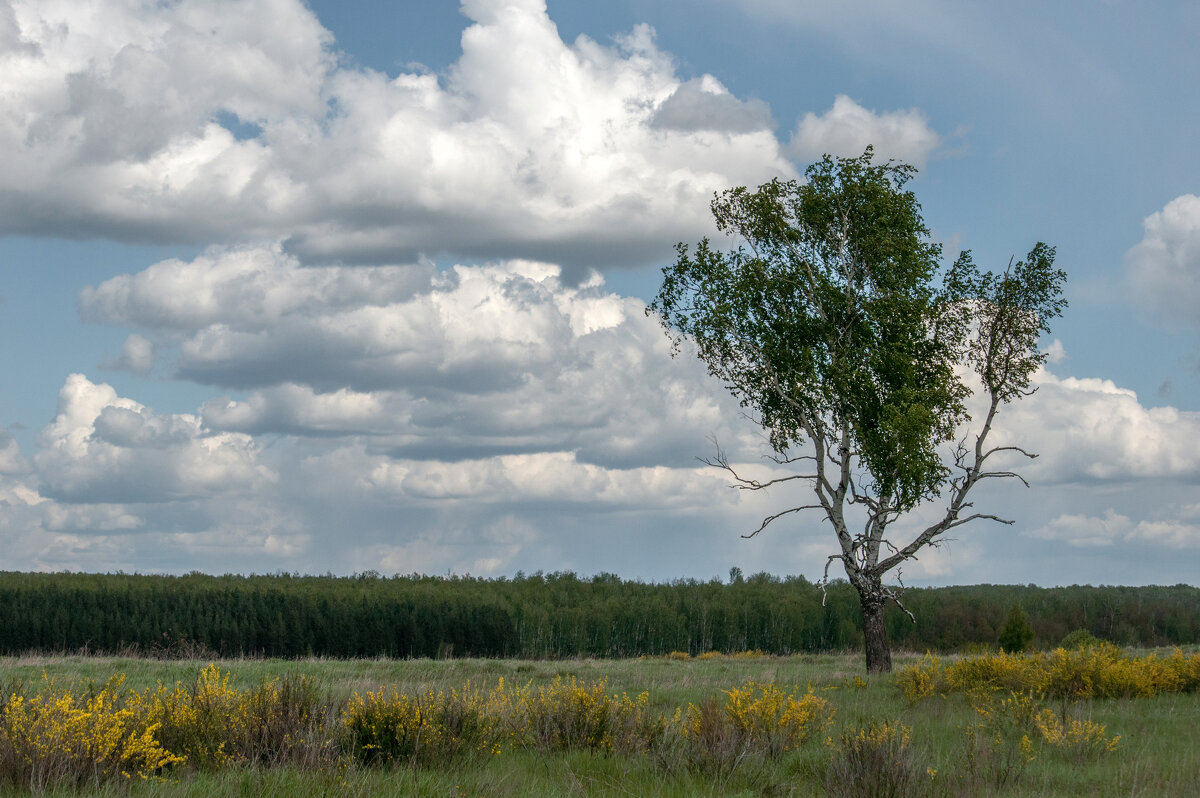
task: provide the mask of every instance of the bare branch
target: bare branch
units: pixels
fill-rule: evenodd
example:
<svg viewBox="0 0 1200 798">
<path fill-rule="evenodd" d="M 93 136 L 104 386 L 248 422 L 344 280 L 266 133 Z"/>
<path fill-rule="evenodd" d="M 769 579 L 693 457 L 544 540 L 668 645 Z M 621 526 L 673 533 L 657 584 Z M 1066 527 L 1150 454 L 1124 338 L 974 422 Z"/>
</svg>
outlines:
<svg viewBox="0 0 1200 798">
<path fill-rule="evenodd" d="M 1018 473 L 1009 471 L 997 471 L 995 472 L 983 472 L 978 475 L 976 481 L 988 478 L 1015 478 L 1022 482 L 1025 487 L 1030 487 L 1029 482 L 1022 476 Z"/>
<path fill-rule="evenodd" d="M 904 590 L 904 587 L 899 570 L 897 573 L 897 580 L 900 590 L 897 591 L 890 588 L 884 587 L 882 591 L 886 599 L 890 600 L 903 612 L 907 615 L 912 623 L 916 625 L 916 620 L 914 614 L 905 607 L 901 600 L 901 596 Z"/>
<path fill-rule="evenodd" d="M 762 490 L 776 484 L 794 480 L 809 480 L 817 478 L 815 474 L 795 474 L 763 481 L 741 476 L 734 468 L 721 458 L 711 459 L 697 457 L 697 460 L 709 466 L 720 468 L 728 472 L 736 482 L 729 487 L 741 490 Z"/>
<path fill-rule="evenodd" d="M 807 460 L 811 460 L 815 462 L 816 458 L 811 455 L 807 455 L 791 457 L 767 453 L 763 455 L 763 459 L 769 459 L 780 465 L 786 465 Z"/>
<path fill-rule="evenodd" d="M 790 508 L 765 518 L 759 528 L 750 533 L 741 535 L 742 538 L 747 539 L 754 537 L 764 530 L 770 523 L 785 515 L 798 512 L 809 509 L 823 509 L 822 505 L 806 505 Z"/>
<path fill-rule="evenodd" d="M 995 453 L 1005 451 L 1016 451 L 1030 459 L 1034 459 L 1038 458 L 1039 454 L 1029 452 L 1021 447 L 1011 445 L 1009 446 L 1004 446 L 994 447 L 983 454 L 983 458 L 985 459 Z"/>
<path fill-rule="evenodd" d="M 1007 525 L 1011 525 L 1015 522 L 1011 519 L 1007 519 L 991 514 L 974 514 L 966 518 L 956 520 L 945 526 L 944 531 L 960 526 L 974 520 L 982 519 L 991 520 Z"/>
</svg>

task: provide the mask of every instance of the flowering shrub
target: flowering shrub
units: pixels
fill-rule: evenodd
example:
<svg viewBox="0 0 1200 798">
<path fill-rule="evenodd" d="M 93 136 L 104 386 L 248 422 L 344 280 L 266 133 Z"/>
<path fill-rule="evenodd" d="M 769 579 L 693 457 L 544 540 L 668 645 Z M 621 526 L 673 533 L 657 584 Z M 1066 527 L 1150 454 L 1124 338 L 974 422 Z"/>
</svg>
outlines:
<svg viewBox="0 0 1200 798">
<path fill-rule="evenodd" d="M 200 767 L 216 767 L 226 763 L 232 758 L 228 748 L 231 738 L 242 730 L 242 719 L 237 717 L 241 694 L 228 686 L 229 674 L 222 675 L 214 663 L 203 669 L 190 689 L 177 682 L 170 690 L 160 683 L 156 691 L 146 697 L 153 716 L 162 729 L 162 738 L 167 747 L 186 756 L 189 762 Z"/>
<path fill-rule="evenodd" d="M 611 695 L 606 692 L 606 682 L 580 683 L 573 676 L 569 682 L 559 677 L 552 684 L 539 687 L 534 693 L 526 690 L 515 695 L 515 712 L 534 747 L 546 751 L 577 749 L 610 753 L 615 750 L 640 751 L 652 747 L 665 728 L 665 723 L 649 713 L 649 695 L 644 693 L 634 699 L 626 695 Z"/>
<path fill-rule="evenodd" d="M 247 691 L 230 688 L 228 673 L 222 674 L 214 663 L 200 672 L 193 686 L 187 689 L 178 682 L 170 690 L 160 684 L 156 691 L 148 692 L 143 699 L 161 728 L 160 737 L 167 748 L 184 756 L 195 767 L 218 767 L 229 762 L 245 763 L 310 765 L 333 752 L 335 743 L 327 729 L 326 717 L 333 709 L 319 695 L 311 679 L 301 676 L 267 681 Z"/>
<path fill-rule="evenodd" d="M 911 729 L 901 724 L 877 723 L 842 734 L 826 776 L 826 794 L 832 796 L 868 796 L 884 798 L 912 795 L 918 777 L 911 745 Z"/>
<path fill-rule="evenodd" d="M 1034 720 L 1043 705 L 1033 693 L 1012 693 L 1001 699 L 998 693 L 985 689 L 976 689 L 970 695 L 972 706 L 979 718 L 979 722 L 966 725 L 965 732 L 967 747 L 965 761 L 965 775 L 989 784 L 998 789 L 1016 778 L 1037 758 L 1035 740 Z"/>
<path fill-rule="evenodd" d="M 910 701 L 918 701 L 933 695 L 984 689 L 1017 692 L 1032 691 L 1050 698 L 1075 699 L 1122 697 L 1147 697 L 1166 692 L 1193 692 L 1200 688 L 1200 654 L 1185 655 L 1177 649 L 1170 658 L 1160 658 L 1155 653 L 1142 657 L 1130 657 L 1113 644 L 1101 643 L 1089 647 L 1020 654 L 994 653 L 964 658 L 944 666 L 938 658 L 928 656 L 920 663 L 903 669 L 895 676 L 895 684 Z"/>
<path fill-rule="evenodd" d="M 895 685 L 909 701 L 916 702 L 955 692 L 966 693 L 980 721 L 965 727 L 967 747 L 963 777 L 999 788 L 1018 777 L 1043 749 L 1075 758 L 1115 752 L 1121 736 L 1108 736 L 1105 726 L 1089 720 L 1068 717 L 1068 703 L 1110 697 L 1147 697 L 1162 693 L 1196 689 L 1195 673 L 1200 672 L 1200 655 L 1185 656 L 1177 649 L 1170 658 L 1126 656 L 1117 646 L 1103 643 L 1043 653 L 990 653 L 961 659 L 947 664 L 928 654 L 920 663 L 900 670 L 895 677 Z M 1062 702 L 1058 711 L 1044 706 L 1046 698 Z"/>
<path fill-rule="evenodd" d="M 635 698 L 607 693 L 605 681 L 586 683 L 558 678 L 553 683 L 536 688 L 508 686 L 503 678 L 486 694 L 468 684 L 461 690 L 429 692 L 415 696 L 383 691 L 352 696 L 342 718 L 350 734 L 355 755 L 366 763 L 401 760 L 417 763 L 446 762 L 459 754 L 474 752 L 498 755 L 510 748 L 532 748 L 543 751 L 586 750 L 601 752 L 642 752 L 653 748 L 665 732 L 666 723 L 660 714 L 650 712 L 648 693 Z"/>
<path fill-rule="evenodd" d="M 945 671 L 939 658 L 927 653 L 925 657 L 919 664 L 908 666 L 895 673 L 893 683 L 910 703 L 914 703 L 938 694 L 944 695 L 947 689 Z"/>
<path fill-rule="evenodd" d="M 690 762 L 708 772 L 723 773 L 730 771 L 747 757 L 774 756 L 802 745 L 815 733 L 821 733 L 832 721 L 834 709 L 830 702 L 810 692 L 799 697 L 773 684 L 748 683 L 725 692 L 725 701 L 709 700 L 698 706 L 690 704 L 686 712 L 677 713 L 676 723 L 688 747 Z"/>
<path fill-rule="evenodd" d="M 141 697 L 136 692 L 124 697 L 119 693 L 124 677 L 116 676 L 90 697 L 81 698 L 59 690 L 48 680 L 41 693 L 28 697 L 12 693 L 0 710 L 0 781 L 38 791 L 60 784 L 82 787 L 118 777 L 149 777 L 184 759 L 165 749 L 157 737 L 158 726 Z"/>
<path fill-rule="evenodd" d="M 1089 720 L 1068 719 L 1065 724 L 1056 712 L 1050 709 L 1044 709 L 1035 716 L 1034 722 L 1044 741 L 1057 749 L 1080 756 L 1114 752 L 1117 748 L 1120 740 L 1120 734 L 1110 738 L 1106 736 L 1106 727 Z"/>
<path fill-rule="evenodd" d="M 444 764 L 467 754 L 499 755 L 505 744 L 513 744 L 518 726 L 513 721 L 514 695 L 520 692 L 508 689 L 501 678 L 493 690 L 485 693 L 468 682 L 461 690 L 433 691 L 412 695 L 391 691 L 368 692 L 365 696 L 355 693 L 342 713 L 342 722 L 350 733 L 353 753 L 361 761 L 370 764 L 404 761 L 421 765 Z"/>
</svg>

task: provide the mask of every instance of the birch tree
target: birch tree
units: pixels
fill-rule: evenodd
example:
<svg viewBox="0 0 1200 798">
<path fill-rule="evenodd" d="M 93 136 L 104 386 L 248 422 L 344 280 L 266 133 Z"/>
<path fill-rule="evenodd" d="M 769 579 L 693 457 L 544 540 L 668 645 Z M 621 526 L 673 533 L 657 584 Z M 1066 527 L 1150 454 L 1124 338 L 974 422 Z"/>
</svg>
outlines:
<svg viewBox="0 0 1200 798">
<path fill-rule="evenodd" d="M 676 346 L 689 339 L 712 376 L 721 380 L 768 435 L 776 477 L 757 479 L 736 470 L 719 448 L 711 463 L 728 471 L 735 488 L 759 492 L 794 480 L 809 483 L 808 499 L 781 507 L 745 537 L 757 536 L 778 520 L 809 510 L 824 514 L 838 545 L 823 567 L 840 562 L 861 601 L 868 673 L 892 669 L 883 610 L 891 602 L 903 608 L 901 587 L 884 577 L 959 527 L 976 520 L 1013 521 L 976 509 L 970 495 L 985 479 L 1023 479 L 1002 462 L 1037 456 L 1021 447 L 992 445 L 993 422 L 1004 405 L 1032 394 L 1031 377 L 1047 356 L 1038 350 L 1039 338 L 1064 308 L 1065 273 L 1053 267 L 1055 249 L 1041 243 L 1001 273 L 980 272 L 967 250 L 943 270 L 941 246 L 931 239 L 915 195 L 904 187 L 916 170 L 899 162 L 875 163 L 871 148 L 858 158 L 826 158 L 808 168 L 805 182 L 776 180 L 752 190 L 740 186 L 716 195 L 711 207 L 719 230 L 735 240 L 736 247 L 722 252 L 704 238 L 693 249 L 679 243 L 675 264 L 663 268 L 663 285 L 647 312 L 656 314 Z M 902 537 L 893 534 L 894 524 L 918 507 L 940 501 L 936 522 Z M 969 382 L 978 385 L 986 411 L 976 420 L 968 415 Z"/>
</svg>

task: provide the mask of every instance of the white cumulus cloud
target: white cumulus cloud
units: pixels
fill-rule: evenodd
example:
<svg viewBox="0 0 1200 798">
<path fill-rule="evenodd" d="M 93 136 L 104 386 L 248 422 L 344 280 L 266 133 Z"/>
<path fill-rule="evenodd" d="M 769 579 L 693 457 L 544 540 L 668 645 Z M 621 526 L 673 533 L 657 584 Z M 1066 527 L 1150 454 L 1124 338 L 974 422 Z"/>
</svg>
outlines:
<svg viewBox="0 0 1200 798">
<path fill-rule="evenodd" d="M 1173 407 L 1145 407 L 1133 391 L 1119 387 L 1110 380 L 1090 378 L 1060 378 L 1043 369 L 1035 379 L 1037 390 L 1032 396 L 1001 409 L 996 432 L 996 443 L 1018 445 L 1040 455 L 1031 462 L 1012 454 L 1009 461 L 1025 476 L 1044 484 L 1083 482 L 1125 483 L 1134 480 L 1171 479 L 1194 480 L 1200 477 L 1200 451 L 1193 443 L 1200 438 L 1200 412 L 1179 410 Z"/>
<path fill-rule="evenodd" d="M 606 47 L 584 36 L 564 43 L 541 2 L 473 0 L 462 9 L 473 23 L 463 32 L 461 57 L 442 75 L 405 71 L 394 76 L 338 66 L 333 38 L 301 0 L 57 3 L 13 0 L 1 35 L 14 44 L 0 52 L 0 145 L 8 155 L 0 177 L 0 231 L 30 234 L 109 237 L 122 240 L 204 242 L 283 237 L 308 259 L 386 262 L 412 260 L 418 252 L 556 260 L 571 269 L 645 262 L 664 255 L 663 246 L 708 231 L 707 204 L 713 191 L 735 183 L 756 183 L 793 171 L 769 127 L 769 112 L 761 101 L 739 101 L 709 76 L 694 82 L 677 77 L 672 59 L 655 46 L 653 30 L 641 25 Z"/>
<path fill-rule="evenodd" d="M 93 383 L 81 374 L 69 375 L 60 393 L 58 415 L 39 435 L 40 448 L 33 458 L 43 496 L 70 503 L 132 503 L 165 502 L 219 494 L 236 495 L 247 493 L 273 481 L 276 475 L 257 462 L 257 445 L 247 436 L 234 433 L 213 433 L 205 428 L 198 417 L 190 415 L 161 415 L 130 399 L 120 397 L 110 385 Z"/>
<path fill-rule="evenodd" d="M 574 287 L 564 284 L 558 266 L 530 261 L 509 261 L 437 272 L 425 267 L 305 267 L 276 247 L 212 250 L 190 262 L 164 261 L 136 274 L 119 276 L 81 292 L 80 305 L 87 318 L 146 330 L 162 351 L 175 351 L 176 374 L 197 381 L 253 391 L 241 398 L 215 398 L 204 405 L 201 416 L 209 428 L 255 435 L 270 432 L 317 436 L 366 435 L 399 456 L 456 460 L 490 454 L 571 450 L 587 461 L 631 466 L 679 463 L 708 448 L 703 436 L 716 433 L 727 446 L 746 434 L 732 403 L 691 358 L 670 359 L 668 341 L 640 301 L 607 292 L 599 279 Z"/>
<path fill-rule="evenodd" d="M 921 168 L 942 139 L 931 127 L 925 115 L 917 109 L 876 112 L 863 107 L 845 95 L 837 95 L 832 107 L 822 116 L 809 112 L 800 120 L 788 145 L 789 153 L 801 160 L 814 160 L 825 154 L 844 157 L 860 155 L 868 145 L 874 146 L 876 157 L 884 159 L 894 158 Z"/>
<path fill-rule="evenodd" d="M 101 364 L 101 368 L 109 370 L 122 370 L 137 374 L 147 374 L 153 369 L 155 358 L 153 343 L 143 336 L 135 333 L 129 335 L 123 343 L 119 356 L 108 360 Z"/>
<path fill-rule="evenodd" d="M 1126 281 L 1132 295 L 1142 308 L 1156 317 L 1200 328 L 1200 196 L 1187 194 L 1176 198 L 1144 220 L 1144 239 L 1128 251 L 1125 259 Z"/>
</svg>

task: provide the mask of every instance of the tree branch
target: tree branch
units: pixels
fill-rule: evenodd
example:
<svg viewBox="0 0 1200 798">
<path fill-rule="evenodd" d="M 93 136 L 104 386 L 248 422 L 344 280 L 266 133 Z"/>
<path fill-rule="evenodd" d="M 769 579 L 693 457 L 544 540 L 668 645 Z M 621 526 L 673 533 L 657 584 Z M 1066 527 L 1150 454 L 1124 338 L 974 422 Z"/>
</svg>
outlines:
<svg viewBox="0 0 1200 798">
<path fill-rule="evenodd" d="M 745 539 L 753 538 L 765 529 L 772 522 L 785 515 L 798 512 L 809 509 L 823 509 L 822 505 L 806 505 L 790 508 L 765 518 L 759 528 L 750 533 L 740 536 Z"/>
</svg>

